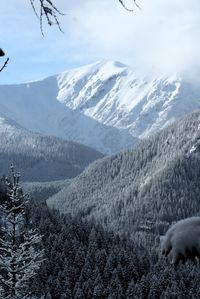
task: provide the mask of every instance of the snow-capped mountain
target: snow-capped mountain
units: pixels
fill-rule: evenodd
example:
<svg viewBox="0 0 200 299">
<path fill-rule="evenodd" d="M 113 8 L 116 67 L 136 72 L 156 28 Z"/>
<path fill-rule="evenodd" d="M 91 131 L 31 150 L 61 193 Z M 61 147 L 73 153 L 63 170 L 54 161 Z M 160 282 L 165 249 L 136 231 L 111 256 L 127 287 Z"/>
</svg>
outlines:
<svg viewBox="0 0 200 299">
<path fill-rule="evenodd" d="M 16 85 L 4 85 L 0 86 L 0 112 L 29 130 L 62 137 L 68 140 L 76 141 L 97 149 L 102 152 L 109 154 L 131 145 L 136 142 L 137 138 L 144 138 L 166 126 L 179 117 L 200 108 L 200 87 L 191 84 L 177 76 L 154 78 L 141 78 L 137 76 L 134 70 L 118 62 L 108 61 L 101 61 L 93 64 L 72 70 L 67 71 L 40 81 Z"/>
<path fill-rule="evenodd" d="M 106 125 L 115 127 L 121 130 L 127 130 L 133 136 L 141 138 L 146 137 L 169 124 L 177 118 L 186 114 L 192 111 L 200 108 L 200 88 L 185 81 L 180 77 L 174 75 L 170 77 L 150 78 L 139 78 L 134 71 L 134 70 L 118 62 L 104 61 L 92 65 L 61 74 L 57 77 L 59 88 L 58 100 L 74 111 L 78 110 L 82 113 Z"/>
</svg>

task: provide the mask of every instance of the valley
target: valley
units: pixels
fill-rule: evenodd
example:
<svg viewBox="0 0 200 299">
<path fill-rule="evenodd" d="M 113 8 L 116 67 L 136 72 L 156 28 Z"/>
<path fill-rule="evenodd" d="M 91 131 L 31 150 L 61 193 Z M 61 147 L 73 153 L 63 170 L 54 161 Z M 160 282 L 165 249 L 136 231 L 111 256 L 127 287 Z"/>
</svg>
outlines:
<svg viewBox="0 0 200 299">
<path fill-rule="evenodd" d="M 195 289 L 195 299 L 200 295 L 197 281 L 193 279 L 193 275 L 199 276 L 198 265 L 189 263 L 185 266 L 181 264 L 173 269 L 168 260 L 160 255 L 159 237 L 165 233 L 172 223 L 184 218 L 200 215 L 199 185 L 200 169 L 200 119 L 199 88 L 194 86 L 175 76 L 152 79 L 137 78 L 132 69 L 120 63 L 111 61 L 102 61 L 94 64 L 60 74 L 43 80 L 16 85 L 0 85 L 0 175 L 0 190 L 1 200 L 6 196 L 7 180 L 4 175 L 10 176 L 9 168 L 11 164 L 20 172 L 23 192 L 29 195 L 26 213 L 26 220 L 30 228 L 39 232 L 42 236 L 41 244 L 46 262 L 41 266 L 29 288 L 34 295 L 31 299 L 86 299 L 90 298 L 129 299 L 140 299 L 170 298 L 174 291 L 184 298 L 190 298 L 190 289 Z"/>
</svg>

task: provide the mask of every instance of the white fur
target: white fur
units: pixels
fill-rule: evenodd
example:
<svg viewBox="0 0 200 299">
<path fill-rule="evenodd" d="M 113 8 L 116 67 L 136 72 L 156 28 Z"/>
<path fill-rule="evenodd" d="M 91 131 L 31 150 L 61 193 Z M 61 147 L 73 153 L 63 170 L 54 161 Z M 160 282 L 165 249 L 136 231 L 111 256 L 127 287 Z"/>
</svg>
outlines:
<svg viewBox="0 0 200 299">
<path fill-rule="evenodd" d="M 179 221 L 175 224 L 170 227 L 165 236 L 161 236 L 161 246 L 162 252 L 165 256 L 169 255 L 171 258 L 173 264 L 177 264 L 181 260 L 185 261 L 190 258 L 193 259 L 196 257 L 200 258 L 200 217 L 193 217 L 185 219 Z"/>
</svg>

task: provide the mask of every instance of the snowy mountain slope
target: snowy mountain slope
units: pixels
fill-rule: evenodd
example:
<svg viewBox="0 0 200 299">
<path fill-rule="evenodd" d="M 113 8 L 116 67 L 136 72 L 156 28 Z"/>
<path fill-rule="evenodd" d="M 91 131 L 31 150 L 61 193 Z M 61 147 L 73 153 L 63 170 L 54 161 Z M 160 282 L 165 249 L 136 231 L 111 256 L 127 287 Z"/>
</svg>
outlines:
<svg viewBox="0 0 200 299">
<path fill-rule="evenodd" d="M 93 118 L 103 124 L 126 130 L 134 136 L 141 138 L 146 137 L 169 124 L 177 118 L 200 108 L 200 88 L 185 81 L 181 78 L 177 76 L 165 77 L 149 79 L 142 78 L 138 78 L 132 69 L 124 65 L 117 62 L 107 61 L 102 61 L 95 64 L 82 68 L 61 74 L 57 77 L 59 88 L 58 100 L 74 111 L 79 111 L 84 114 Z"/>
<path fill-rule="evenodd" d="M 118 62 L 108 61 L 101 61 L 96 63 L 76 69 L 67 71 L 40 81 L 25 84 L 0 86 L 0 111 L 27 129 L 45 134 L 58 136 L 70 140 L 76 141 L 95 148 L 100 151 L 108 154 L 113 153 L 129 146 L 136 142 L 138 138 L 143 138 L 148 136 L 166 126 L 179 117 L 200 108 L 200 87 L 190 84 L 177 76 L 154 78 L 138 78 L 134 70 Z"/>
<path fill-rule="evenodd" d="M 8 119 L 1 113 L 0 118 L 0 175 L 7 173 L 12 162 L 20 172 L 24 181 L 45 181 L 65 179 L 74 177 L 84 170 L 84 168 L 96 159 L 101 158 L 102 154 L 90 148 L 74 142 L 69 142 L 57 137 L 51 136 L 46 136 L 28 131 L 13 121 Z"/>
<path fill-rule="evenodd" d="M 59 92 L 59 88 L 56 76 L 45 79 L 41 81 L 24 84 L 14 85 L 5 85 L 0 86 L 0 112 L 17 122 L 29 130 L 49 135 L 52 135 L 64 138 L 68 140 L 75 141 L 97 149 L 102 152 L 107 153 L 111 153 L 119 150 L 128 145 L 132 145 L 136 140 L 126 131 L 120 131 L 116 128 L 105 125 L 88 116 L 83 114 L 78 111 L 74 111 L 59 102 L 57 98 Z"/>
</svg>

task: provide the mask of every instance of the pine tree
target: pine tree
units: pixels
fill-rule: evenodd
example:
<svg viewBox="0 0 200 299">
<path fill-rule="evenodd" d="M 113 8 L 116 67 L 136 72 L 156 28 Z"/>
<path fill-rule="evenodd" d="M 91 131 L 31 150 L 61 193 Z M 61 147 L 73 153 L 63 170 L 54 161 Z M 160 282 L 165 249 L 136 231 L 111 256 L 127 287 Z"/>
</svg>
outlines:
<svg viewBox="0 0 200 299">
<path fill-rule="evenodd" d="M 93 299 L 96 298 L 100 298 L 100 299 L 104 298 L 104 284 L 102 278 L 100 274 L 98 274 L 95 280 L 94 285 L 93 295 Z"/>
<path fill-rule="evenodd" d="M 128 286 L 126 293 L 126 298 L 129 299 L 133 299 L 135 296 L 135 284 L 134 280 L 131 280 L 131 281 Z"/>
<path fill-rule="evenodd" d="M 40 266 L 43 260 L 43 250 L 40 249 L 41 237 L 37 232 L 27 228 L 26 210 L 27 196 L 23 194 L 19 181 L 20 175 L 15 172 L 13 166 L 11 166 L 11 175 L 10 179 L 6 179 L 6 195 L 7 195 L 0 205 L 0 210 L 2 222 L 2 232 L 0 240 L 0 285 L 3 298 L 10 299 L 21 299 L 30 298 L 31 295 L 28 289 L 28 284 L 31 278 L 35 275 L 36 271 Z"/>
</svg>

